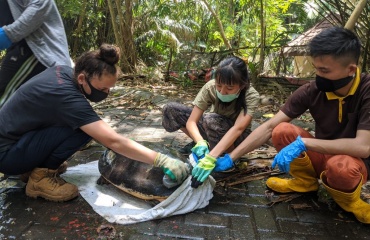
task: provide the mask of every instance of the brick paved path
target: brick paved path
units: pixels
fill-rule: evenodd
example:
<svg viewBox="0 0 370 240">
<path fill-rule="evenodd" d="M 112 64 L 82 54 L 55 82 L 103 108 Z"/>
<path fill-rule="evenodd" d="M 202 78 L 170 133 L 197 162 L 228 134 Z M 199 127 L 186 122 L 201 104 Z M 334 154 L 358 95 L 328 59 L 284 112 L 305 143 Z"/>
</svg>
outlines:
<svg viewBox="0 0 370 240">
<path fill-rule="evenodd" d="M 248 183 L 238 185 L 234 188 L 230 188 L 227 196 L 216 194 L 206 208 L 190 213 L 159 220 L 130 225 L 113 225 L 114 232 L 103 234 L 105 226 L 111 226 L 106 220 L 95 213 L 82 197 L 65 203 L 55 203 L 46 201 L 42 199 L 33 199 L 26 197 L 23 188 L 3 189 L 0 198 L 1 205 L 0 218 L 0 239 L 141 239 L 145 240 L 158 239 L 285 239 L 370 239 L 370 227 L 358 222 L 352 214 L 347 213 L 336 207 L 330 211 L 327 205 L 319 202 L 316 193 L 305 194 L 289 202 L 277 203 L 270 207 L 269 202 L 265 195 L 266 188 L 263 180 L 257 180 Z M 161 142 L 168 146 L 176 147 L 183 146 L 189 141 L 183 133 L 166 133 L 161 126 L 161 112 L 157 110 L 141 110 L 137 111 L 113 108 L 102 110 L 102 117 L 119 132 L 137 141 L 150 141 Z M 98 159 L 104 148 L 96 143 L 88 149 L 80 152 L 70 161 L 71 165 L 84 163 Z M 99 228 L 103 230 L 98 233 Z"/>
</svg>

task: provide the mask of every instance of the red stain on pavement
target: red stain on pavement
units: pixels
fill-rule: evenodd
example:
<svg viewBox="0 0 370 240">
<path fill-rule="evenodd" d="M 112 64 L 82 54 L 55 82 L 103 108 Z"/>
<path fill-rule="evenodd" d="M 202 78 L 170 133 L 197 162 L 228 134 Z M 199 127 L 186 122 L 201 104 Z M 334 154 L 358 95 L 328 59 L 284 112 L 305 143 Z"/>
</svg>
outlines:
<svg viewBox="0 0 370 240">
<path fill-rule="evenodd" d="M 79 223 L 77 219 L 76 220 L 70 221 L 69 224 L 70 228 L 77 228 L 85 226 L 85 223 Z"/>
<path fill-rule="evenodd" d="M 66 234 L 71 232 L 71 230 L 75 230 L 77 235 L 79 236 L 79 240 L 80 238 L 80 237 L 85 239 L 86 237 L 86 235 L 91 234 L 92 229 L 88 226 L 86 226 L 86 223 L 81 223 L 77 220 L 79 219 L 76 219 L 69 222 L 68 223 L 68 227 L 64 228 L 61 229 L 62 232 Z M 92 239 L 94 239 L 93 237 Z"/>
<path fill-rule="evenodd" d="M 50 220 L 53 221 L 59 221 L 59 217 L 51 217 Z"/>
</svg>

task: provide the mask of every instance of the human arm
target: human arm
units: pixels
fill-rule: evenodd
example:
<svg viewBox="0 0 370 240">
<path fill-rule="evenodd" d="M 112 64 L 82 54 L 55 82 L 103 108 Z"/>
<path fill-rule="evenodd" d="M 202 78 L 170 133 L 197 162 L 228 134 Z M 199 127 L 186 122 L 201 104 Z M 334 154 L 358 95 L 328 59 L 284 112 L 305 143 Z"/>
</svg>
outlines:
<svg viewBox="0 0 370 240">
<path fill-rule="evenodd" d="M 33 1 L 29 0 L 24 2 L 24 9 L 19 16 L 13 16 L 15 21 L 11 24 L 3 26 L 5 32 L 12 42 L 17 42 L 25 38 L 29 35 L 35 31 L 40 28 L 40 27 L 45 21 L 45 17 L 51 10 L 52 4 L 56 4 L 52 0 L 38 1 Z"/>
<path fill-rule="evenodd" d="M 204 111 L 197 106 L 194 106 L 193 110 L 192 111 L 186 124 L 186 129 L 191 138 L 193 139 L 196 144 L 191 150 L 194 153 L 200 158 L 200 157 L 205 156 L 205 154 L 209 153 L 209 146 L 207 141 L 203 139 L 199 131 L 197 123 L 198 123 Z"/>
<path fill-rule="evenodd" d="M 194 107 L 189 117 L 186 124 L 186 128 L 190 136 L 196 143 L 199 141 L 203 140 L 203 138 L 200 133 L 198 128 L 197 124 L 199 121 L 204 112 L 204 111 L 197 106 L 194 106 Z"/>
<path fill-rule="evenodd" d="M 120 154 L 133 159 L 149 164 L 153 164 L 157 154 L 158 153 L 138 143 L 115 132 L 108 124 L 101 120 L 82 126 L 81 130 L 106 147 Z"/>
<path fill-rule="evenodd" d="M 313 138 L 302 138 L 302 140 L 307 149 L 313 151 L 318 152 L 323 154 L 340 155 L 347 155 L 362 158 L 366 158 L 370 156 L 370 130 L 357 130 L 355 138 L 345 138 L 330 140 L 325 140 Z"/>
<path fill-rule="evenodd" d="M 273 129 L 280 123 L 285 122 L 290 122 L 292 119 L 286 115 L 286 114 L 281 111 L 279 111 L 276 115 L 267 121 L 251 132 L 251 134 L 237 147 L 229 154 L 232 159 L 237 159 L 241 157 L 243 155 L 259 147 L 265 143 L 271 138 Z"/>
<path fill-rule="evenodd" d="M 179 182 L 181 182 L 189 174 L 189 170 L 185 163 L 179 160 L 171 158 L 165 155 L 152 150 L 138 143 L 115 132 L 108 124 L 101 120 L 82 126 L 80 129 L 97 141 L 108 148 L 116 152 L 129 158 L 143 162 L 149 164 L 154 164 L 154 165 L 162 168 L 165 174 L 169 175 L 170 178 Z"/>
<path fill-rule="evenodd" d="M 251 123 L 255 112 L 256 112 L 261 100 L 259 93 L 252 87 L 254 86 L 250 86 L 245 95 L 245 101 L 247 105 L 247 110 L 246 115 L 245 117 L 247 118 L 245 123 L 246 125 L 244 129 L 248 127 Z M 231 160 L 230 156 L 227 156 L 227 160 L 229 157 Z M 239 115 L 237 120 L 238 121 L 240 116 Z M 233 150 L 233 148 L 229 149 L 232 150 Z M 243 114 L 242 112 L 239 114 Z M 237 124 L 237 123 L 238 122 L 234 123 Z M 245 115 L 240 115 L 243 116 Z"/>
<path fill-rule="evenodd" d="M 289 172 L 290 168 L 290 163 L 296 158 L 300 156 L 302 152 L 310 150 L 324 154 L 337 155 L 349 155 L 354 157 L 365 158 L 370 155 L 369 147 L 367 143 L 370 141 L 370 131 L 366 130 L 358 130 L 355 138 L 346 138 L 331 140 L 324 140 L 312 138 L 302 138 L 299 135 L 296 140 L 284 148 L 276 155 L 272 164 L 272 169 L 278 164 L 279 169 L 284 172 Z"/>
<path fill-rule="evenodd" d="M 273 129 L 281 122 L 289 122 L 291 119 L 280 110 L 275 116 L 260 126 L 251 133 L 241 144 L 230 153 L 226 158 L 222 159 L 228 162 L 231 160 L 239 158 L 246 153 L 251 151 L 260 146 L 270 139 L 272 134 Z M 197 165 L 192 171 L 192 187 L 197 188 L 205 180 L 216 166 L 216 159 L 209 154 L 207 154 L 205 158 L 200 160 Z"/>
<path fill-rule="evenodd" d="M 252 116 L 251 116 L 247 114 L 244 115 L 243 111 L 241 111 L 234 124 L 221 139 L 214 148 L 210 151 L 210 155 L 216 158 L 218 157 L 226 151 L 235 141 L 244 131 L 250 124 L 252 120 Z"/>
</svg>

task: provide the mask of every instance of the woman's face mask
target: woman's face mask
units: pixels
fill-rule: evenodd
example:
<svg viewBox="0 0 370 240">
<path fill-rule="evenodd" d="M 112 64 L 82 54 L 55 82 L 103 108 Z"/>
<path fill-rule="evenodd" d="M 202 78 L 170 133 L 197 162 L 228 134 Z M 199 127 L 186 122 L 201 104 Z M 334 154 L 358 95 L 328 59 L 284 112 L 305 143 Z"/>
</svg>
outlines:
<svg viewBox="0 0 370 240">
<path fill-rule="evenodd" d="M 216 94 L 219 99 L 223 102 L 230 102 L 238 98 L 239 97 L 240 89 L 237 93 L 233 94 L 224 94 L 226 95 L 221 94 L 218 90 L 216 90 Z"/>
<path fill-rule="evenodd" d="M 350 76 L 343 78 L 335 80 L 332 80 L 316 75 L 316 85 L 319 90 L 325 92 L 333 92 L 345 86 L 350 82 L 353 80 L 354 76 Z"/>
<path fill-rule="evenodd" d="M 85 80 L 89 86 L 91 90 L 91 93 L 89 94 L 86 93 L 82 85 L 81 86 L 82 91 L 86 98 L 93 102 L 99 102 L 107 98 L 109 91 L 107 93 L 103 91 L 97 90 L 99 89 L 94 88 L 86 76 L 85 75 Z"/>
</svg>

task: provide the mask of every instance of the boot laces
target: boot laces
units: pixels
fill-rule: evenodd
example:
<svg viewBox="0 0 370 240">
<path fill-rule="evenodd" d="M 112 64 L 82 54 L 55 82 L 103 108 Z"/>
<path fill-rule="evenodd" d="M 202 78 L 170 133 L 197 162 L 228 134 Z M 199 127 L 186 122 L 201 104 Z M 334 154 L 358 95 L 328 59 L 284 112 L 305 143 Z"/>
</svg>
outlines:
<svg viewBox="0 0 370 240">
<path fill-rule="evenodd" d="M 56 185 L 62 185 L 66 183 L 64 179 L 62 179 L 57 171 L 53 172 L 49 172 L 48 175 L 48 180 L 51 184 Z"/>
</svg>

